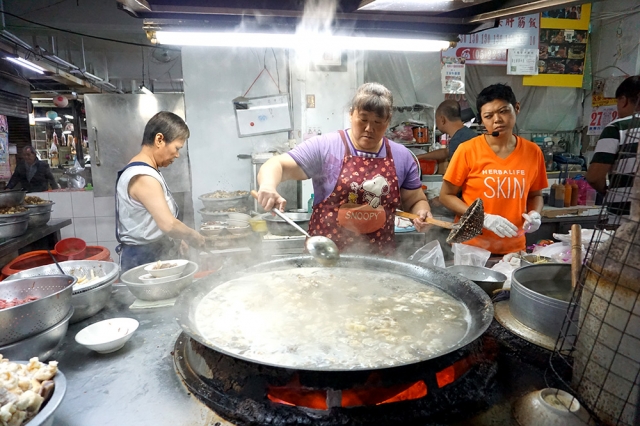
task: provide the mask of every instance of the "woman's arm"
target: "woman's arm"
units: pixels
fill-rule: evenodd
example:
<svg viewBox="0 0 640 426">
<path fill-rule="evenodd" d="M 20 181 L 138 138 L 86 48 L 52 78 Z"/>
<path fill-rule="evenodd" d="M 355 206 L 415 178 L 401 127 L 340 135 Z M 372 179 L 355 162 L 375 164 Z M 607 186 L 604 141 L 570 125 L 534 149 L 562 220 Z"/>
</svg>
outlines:
<svg viewBox="0 0 640 426">
<path fill-rule="evenodd" d="M 282 181 L 291 180 L 304 180 L 308 179 L 305 173 L 299 165 L 294 161 L 292 157 L 286 154 L 282 154 L 270 159 L 261 166 L 258 176 L 259 191 L 258 192 L 258 201 L 265 210 L 269 211 L 277 206 L 282 211 L 286 205 L 286 200 L 276 192 L 276 188 Z"/>
<path fill-rule="evenodd" d="M 456 195 L 461 191 L 461 187 L 454 185 L 450 182 L 444 179 L 440 192 L 439 199 L 442 204 L 457 215 L 463 215 L 468 208 L 468 206 Z"/>
<path fill-rule="evenodd" d="M 542 194 L 542 190 L 537 191 L 530 191 L 527 198 L 527 213 L 536 210 L 539 214 L 542 210 L 544 205 L 543 195 Z"/>
<path fill-rule="evenodd" d="M 129 186 L 129 195 L 134 199 L 140 202 L 150 213 L 162 232 L 174 239 L 183 239 L 188 241 L 190 245 L 199 247 L 204 245 L 204 237 L 174 217 L 169 208 L 160 182 L 151 176 L 145 175 L 141 175 L 133 178 Z"/>
</svg>

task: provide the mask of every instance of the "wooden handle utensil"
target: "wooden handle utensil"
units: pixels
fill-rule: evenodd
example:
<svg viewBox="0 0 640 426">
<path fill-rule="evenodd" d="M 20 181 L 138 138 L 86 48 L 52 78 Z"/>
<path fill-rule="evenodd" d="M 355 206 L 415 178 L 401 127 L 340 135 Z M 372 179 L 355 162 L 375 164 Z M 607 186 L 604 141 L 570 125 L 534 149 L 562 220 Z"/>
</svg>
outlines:
<svg viewBox="0 0 640 426">
<path fill-rule="evenodd" d="M 582 257 L 581 229 L 581 225 L 577 224 L 573 224 L 571 228 L 572 261 L 571 266 L 571 278 L 572 290 L 575 290 L 579 279 L 581 269 Z"/>
<path fill-rule="evenodd" d="M 449 229 L 453 229 L 454 223 L 435 219 L 431 218 L 426 218 L 424 221 L 429 224 L 432 224 L 444 228 Z M 416 219 L 421 216 L 414 214 L 402 211 L 396 211 L 396 216 L 398 216 L 410 219 Z"/>
</svg>

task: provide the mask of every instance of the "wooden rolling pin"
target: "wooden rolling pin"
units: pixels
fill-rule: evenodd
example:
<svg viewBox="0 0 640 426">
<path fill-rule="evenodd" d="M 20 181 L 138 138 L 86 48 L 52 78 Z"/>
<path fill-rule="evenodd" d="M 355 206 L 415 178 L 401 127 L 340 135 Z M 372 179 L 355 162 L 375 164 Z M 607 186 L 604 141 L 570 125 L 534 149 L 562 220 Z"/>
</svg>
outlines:
<svg viewBox="0 0 640 426">
<path fill-rule="evenodd" d="M 581 268 L 582 258 L 581 229 L 581 225 L 577 224 L 573 224 L 571 228 L 572 255 L 571 272 L 571 278 L 572 290 L 575 290 L 579 279 Z"/>
<path fill-rule="evenodd" d="M 425 221 L 426 223 L 435 225 L 444 228 L 449 229 L 453 229 L 455 223 L 443 221 L 431 218 L 426 218 Z M 395 215 L 398 216 L 410 219 L 416 219 L 420 217 L 415 214 L 409 213 L 402 211 L 396 210 Z"/>
</svg>

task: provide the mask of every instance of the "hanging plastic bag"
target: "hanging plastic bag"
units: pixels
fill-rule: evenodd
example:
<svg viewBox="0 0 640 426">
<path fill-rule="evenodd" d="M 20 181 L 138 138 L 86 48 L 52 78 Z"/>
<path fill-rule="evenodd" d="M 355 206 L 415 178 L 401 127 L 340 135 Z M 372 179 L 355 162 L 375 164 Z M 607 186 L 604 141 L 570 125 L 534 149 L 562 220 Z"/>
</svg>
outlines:
<svg viewBox="0 0 640 426">
<path fill-rule="evenodd" d="M 419 249 L 412 255 L 408 259 L 415 263 L 419 263 L 424 266 L 433 267 L 437 267 L 444 268 L 445 266 L 444 255 L 441 247 L 439 241 L 435 240 L 428 243 L 424 246 Z"/>
<path fill-rule="evenodd" d="M 455 243 L 452 246 L 452 250 L 454 254 L 454 265 L 463 265 L 480 266 L 484 267 L 491 254 L 491 252 L 477 247 L 465 244 Z"/>
</svg>

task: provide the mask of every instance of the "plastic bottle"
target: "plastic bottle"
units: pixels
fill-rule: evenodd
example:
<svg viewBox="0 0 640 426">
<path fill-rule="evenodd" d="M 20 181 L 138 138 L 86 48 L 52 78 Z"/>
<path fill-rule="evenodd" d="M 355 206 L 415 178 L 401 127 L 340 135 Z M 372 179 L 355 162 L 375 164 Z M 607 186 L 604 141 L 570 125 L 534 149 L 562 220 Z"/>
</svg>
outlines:
<svg viewBox="0 0 640 426">
<path fill-rule="evenodd" d="M 572 188 L 570 182 L 569 184 L 569 180 L 565 180 L 564 189 L 565 187 L 564 196 L 564 202 L 563 206 L 565 207 L 569 207 L 571 206 L 572 192 Z"/>
<path fill-rule="evenodd" d="M 312 193 L 308 201 L 308 213 L 312 213 L 314 201 L 314 194 Z"/>
<path fill-rule="evenodd" d="M 556 188 L 555 193 L 555 202 L 554 206 L 557 207 L 563 207 L 564 205 L 565 193 L 565 186 L 559 183 Z"/>
<path fill-rule="evenodd" d="M 550 192 L 548 201 L 548 205 L 551 206 L 555 206 L 555 194 L 557 186 L 558 186 L 557 183 L 553 183 L 550 188 Z"/>
<path fill-rule="evenodd" d="M 579 189 L 577 184 L 575 180 L 571 180 L 571 201 L 570 205 L 573 206 L 578 206 Z"/>
</svg>

